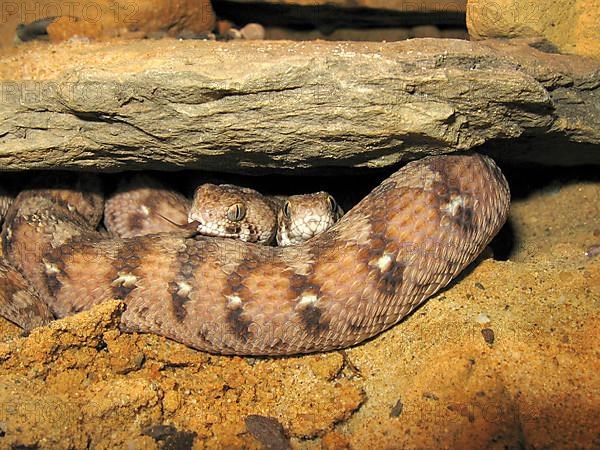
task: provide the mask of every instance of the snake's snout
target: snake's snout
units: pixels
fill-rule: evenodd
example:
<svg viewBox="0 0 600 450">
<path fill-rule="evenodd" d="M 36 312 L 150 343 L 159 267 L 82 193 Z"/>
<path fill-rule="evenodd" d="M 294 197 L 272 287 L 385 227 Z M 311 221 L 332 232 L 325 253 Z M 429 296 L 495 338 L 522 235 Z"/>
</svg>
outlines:
<svg viewBox="0 0 600 450">
<path fill-rule="evenodd" d="M 303 234 L 311 237 L 322 232 L 327 228 L 327 225 L 321 216 L 313 215 L 315 216 L 307 216 L 303 221 L 303 228 L 302 232 Z"/>
<path fill-rule="evenodd" d="M 204 225 L 205 221 L 202 215 L 197 212 L 190 211 L 188 217 L 188 224 Z"/>
</svg>

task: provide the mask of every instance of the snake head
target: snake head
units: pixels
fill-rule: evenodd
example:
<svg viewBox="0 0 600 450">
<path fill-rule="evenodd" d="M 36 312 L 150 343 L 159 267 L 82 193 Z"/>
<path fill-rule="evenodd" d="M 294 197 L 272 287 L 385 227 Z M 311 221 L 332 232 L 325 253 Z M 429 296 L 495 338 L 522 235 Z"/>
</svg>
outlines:
<svg viewBox="0 0 600 450">
<path fill-rule="evenodd" d="M 278 245 L 283 246 L 300 244 L 310 238 L 327 230 L 342 217 L 343 211 L 332 196 L 323 191 L 311 194 L 295 195 L 289 197 L 278 212 L 278 228 L 276 237 Z"/>
<path fill-rule="evenodd" d="M 217 185 L 208 183 L 202 185 L 196 189 L 191 207 L 188 216 L 188 222 L 195 225 L 197 232 L 203 235 L 238 239 L 248 242 L 267 244 L 272 242 L 275 234 L 276 226 L 276 209 L 270 200 L 252 189 L 229 185 Z"/>
</svg>

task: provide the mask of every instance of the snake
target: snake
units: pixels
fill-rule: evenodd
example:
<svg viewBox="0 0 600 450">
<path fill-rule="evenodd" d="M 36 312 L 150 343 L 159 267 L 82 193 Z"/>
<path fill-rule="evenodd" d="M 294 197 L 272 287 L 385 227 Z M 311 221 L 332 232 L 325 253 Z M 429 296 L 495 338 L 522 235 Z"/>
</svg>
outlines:
<svg viewBox="0 0 600 450">
<path fill-rule="evenodd" d="M 119 325 L 123 332 L 155 333 L 202 351 L 228 355 L 287 355 L 330 351 L 356 345 L 392 327 L 423 302 L 444 287 L 480 254 L 506 221 L 511 197 L 506 179 L 491 158 L 475 153 L 452 153 L 410 161 L 379 184 L 328 230 L 298 245 L 283 247 L 262 245 L 225 238 L 204 236 L 185 230 L 127 238 L 107 237 L 97 231 L 102 209 L 102 197 L 98 179 L 91 174 L 80 175 L 69 185 L 65 176 L 59 180 L 66 186 L 42 186 L 21 191 L 9 210 L 2 230 L 3 266 L 11 275 L 21 275 L 21 283 L 0 292 L 0 314 L 24 326 L 36 310 L 44 314 L 44 308 L 35 306 L 43 298 L 50 316 L 60 318 L 86 310 L 108 299 L 120 299 L 126 306 Z M 13 284 L 3 272 L 3 283 Z"/>
<path fill-rule="evenodd" d="M 205 183 L 196 188 L 191 202 L 183 195 L 172 189 L 168 188 L 155 178 L 145 175 L 135 175 L 121 181 L 115 193 L 105 203 L 104 224 L 110 234 L 124 238 L 162 232 L 173 232 L 188 224 L 202 235 L 233 238 L 265 245 L 276 244 L 282 246 L 299 244 L 329 228 L 343 215 L 343 211 L 331 195 L 322 191 L 314 193 L 288 196 L 266 196 L 253 189 L 237 185 Z"/>
<path fill-rule="evenodd" d="M 277 211 L 277 220 L 276 241 L 279 246 L 297 245 L 325 231 L 335 224 L 344 214 L 343 210 L 331 195 L 323 191 L 313 193 L 297 195 L 293 195 L 280 199 L 281 203 Z"/>
</svg>

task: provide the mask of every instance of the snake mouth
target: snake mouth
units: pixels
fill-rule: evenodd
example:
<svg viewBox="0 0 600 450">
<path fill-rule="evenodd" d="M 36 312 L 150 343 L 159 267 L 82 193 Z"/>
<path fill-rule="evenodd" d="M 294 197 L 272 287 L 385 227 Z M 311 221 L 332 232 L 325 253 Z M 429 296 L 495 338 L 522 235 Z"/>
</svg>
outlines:
<svg viewBox="0 0 600 450">
<path fill-rule="evenodd" d="M 238 236 L 235 234 L 227 233 L 216 230 L 214 227 L 207 226 L 207 225 L 197 220 L 193 221 L 184 226 L 188 229 L 196 231 L 199 234 L 204 236 L 213 237 L 231 238 L 235 238 Z"/>
</svg>

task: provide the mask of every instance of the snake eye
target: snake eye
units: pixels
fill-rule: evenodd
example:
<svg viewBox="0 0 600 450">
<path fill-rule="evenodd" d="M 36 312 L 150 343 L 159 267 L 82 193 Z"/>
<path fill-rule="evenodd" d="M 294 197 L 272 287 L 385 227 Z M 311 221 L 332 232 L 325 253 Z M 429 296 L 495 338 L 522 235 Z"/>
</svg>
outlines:
<svg viewBox="0 0 600 450">
<path fill-rule="evenodd" d="M 334 198 L 330 195 L 328 195 L 327 198 L 327 202 L 329 206 L 330 210 L 330 211 L 335 212 L 338 210 L 338 206 Z"/>
<path fill-rule="evenodd" d="M 290 202 L 288 201 L 286 201 L 283 207 L 283 213 L 286 219 L 290 219 L 291 217 L 291 209 Z"/>
<path fill-rule="evenodd" d="M 227 212 L 227 218 L 231 221 L 236 222 L 240 221 L 244 218 L 246 214 L 246 210 L 245 206 L 241 203 L 237 203 L 231 206 L 230 206 Z"/>
</svg>

